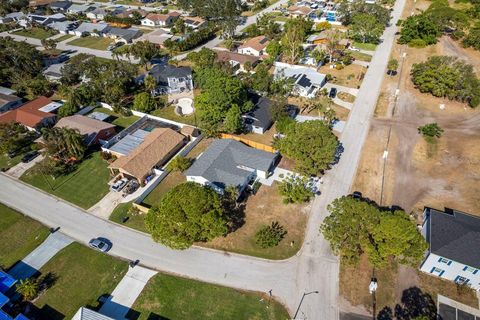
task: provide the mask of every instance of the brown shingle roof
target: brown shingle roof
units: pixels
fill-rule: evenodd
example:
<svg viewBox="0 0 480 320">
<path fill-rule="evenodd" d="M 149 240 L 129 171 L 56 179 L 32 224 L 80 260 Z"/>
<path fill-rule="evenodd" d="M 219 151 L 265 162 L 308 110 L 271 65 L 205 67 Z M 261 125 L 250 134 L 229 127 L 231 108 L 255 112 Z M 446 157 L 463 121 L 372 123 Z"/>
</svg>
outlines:
<svg viewBox="0 0 480 320">
<path fill-rule="evenodd" d="M 247 62 L 249 62 L 253 65 L 260 60 L 260 58 L 255 56 L 247 55 L 228 51 L 220 50 L 215 50 L 217 55 L 216 59 L 221 62 L 236 61 L 243 65 Z"/>
<path fill-rule="evenodd" d="M 119 158 L 110 165 L 109 168 L 117 169 L 130 175 L 140 180 L 144 178 L 157 163 L 165 161 L 167 156 L 174 150 L 180 147 L 184 143 L 185 136 L 169 128 L 155 128 L 135 150 L 126 156 Z"/>
<path fill-rule="evenodd" d="M 242 45 L 238 48 L 252 48 L 258 51 L 265 49 L 269 42 L 267 38 L 264 36 L 258 36 L 248 40 Z"/>
<path fill-rule="evenodd" d="M 60 119 L 55 126 L 56 127 L 76 129 L 83 135 L 88 134 L 96 133 L 106 129 L 114 128 L 116 126 L 109 123 L 90 118 L 85 116 L 79 115 L 72 115 L 74 116 L 65 117 Z"/>
<path fill-rule="evenodd" d="M 292 6 L 287 9 L 290 13 L 295 13 L 303 15 L 307 15 L 311 13 L 313 11 L 311 8 L 304 6 Z"/>
<path fill-rule="evenodd" d="M 167 14 L 160 14 L 150 13 L 144 17 L 153 21 L 161 21 L 166 22 L 168 18 L 173 17 L 178 17 L 179 15 L 178 13 L 174 12 Z"/>
<path fill-rule="evenodd" d="M 55 117 L 55 114 L 47 112 L 39 111 L 39 109 L 47 105 L 53 101 L 46 97 L 42 96 L 23 105 L 16 109 L 12 110 L 0 115 L 0 123 L 5 123 L 14 121 L 24 125 L 31 128 L 35 128 L 43 120 L 47 118 Z"/>
</svg>

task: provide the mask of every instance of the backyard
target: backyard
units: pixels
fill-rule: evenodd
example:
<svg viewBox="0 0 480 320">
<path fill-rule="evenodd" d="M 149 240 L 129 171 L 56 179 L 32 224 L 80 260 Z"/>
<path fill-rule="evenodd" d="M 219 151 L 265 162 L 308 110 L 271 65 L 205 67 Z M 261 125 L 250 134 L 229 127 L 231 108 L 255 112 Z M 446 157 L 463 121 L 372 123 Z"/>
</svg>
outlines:
<svg viewBox="0 0 480 320">
<path fill-rule="evenodd" d="M 18 212 L 0 203 L 0 267 L 7 269 L 13 266 L 18 261 L 22 259 L 26 256 L 40 244 L 45 240 L 49 233 L 49 229 L 38 222 L 25 216 Z"/>
<path fill-rule="evenodd" d="M 118 128 L 122 130 L 126 128 L 132 124 L 140 118 L 138 117 L 133 115 L 127 116 L 121 115 L 117 113 L 112 110 L 105 108 L 97 108 L 92 111 L 101 112 L 112 116 L 115 118 L 112 122 L 112 124 L 116 125 Z"/>
<path fill-rule="evenodd" d="M 175 105 L 171 105 L 157 109 L 151 113 L 152 115 L 183 123 L 195 126 L 197 126 L 195 114 L 188 115 L 184 116 L 177 115 L 175 112 Z"/>
<path fill-rule="evenodd" d="M 16 31 L 11 34 L 22 36 L 38 39 L 42 40 L 50 37 L 56 34 L 58 34 L 52 29 L 45 29 L 38 27 L 33 27 L 29 29 L 24 29 L 17 31 Z"/>
<path fill-rule="evenodd" d="M 87 37 L 83 37 L 75 39 L 67 43 L 69 45 L 75 46 L 84 47 L 97 50 L 106 50 L 109 45 L 113 43 L 113 40 L 109 38 L 105 37 L 93 37 L 89 36 Z"/>
<path fill-rule="evenodd" d="M 34 312 L 38 319 L 47 319 L 52 320 L 71 319 L 80 307 L 85 306 L 92 308 L 98 307 L 98 299 L 103 295 L 110 294 L 127 271 L 127 263 L 104 254 L 95 251 L 77 243 L 72 243 L 51 259 L 40 271 L 42 276 L 49 274 L 53 275 L 55 279 L 53 285 L 42 294 L 39 297 L 34 303 L 37 308 Z"/>
<path fill-rule="evenodd" d="M 55 179 L 51 176 L 47 176 L 39 172 L 37 165 L 25 172 L 20 178 L 23 181 L 54 195 L 81 207 L 85 209 L 88 209 L 102 199 L 108 192 L 109 188 L 107 184 L 110 178 L 110 172 L 107 166 L 107 162 L 101 158 L 100 152 L 96 152 L 86 157 L 74 172 L 61 176 Z"/>
<path fill-rule="evenodd" d="M 272 319 L 285 320 L 290 318 L 284 307 L 277 302 L 259 294 L 239 291 L 229 288 L 188 279 L 180 278 L 165 274 L 158 274 L 150 280 L 132 308 L 136 314 L 140 314 L 139 319 L 146 320 L 175 319 L 209 319 L 213 320 L 234 319 L 240 320 L 245 319 Z"/>
</svg>

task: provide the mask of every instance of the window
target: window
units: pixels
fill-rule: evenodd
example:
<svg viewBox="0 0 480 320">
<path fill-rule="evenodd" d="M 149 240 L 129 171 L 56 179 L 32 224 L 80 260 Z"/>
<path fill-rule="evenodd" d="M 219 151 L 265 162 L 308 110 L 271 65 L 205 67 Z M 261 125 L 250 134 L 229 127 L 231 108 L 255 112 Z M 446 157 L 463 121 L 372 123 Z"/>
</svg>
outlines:
<svg viewBox="0 0 480 320">
<path fill-rule="evenodd" d="M 478 271 L 479 270 L 469 266 L 465 266 L 463 269 L 463 271 L 472 272 L 470 273 L 476 274 Z"/>
<path fill-rule="evenodd" d="M 430 272 L 430 273 L 434 274 L 438 276 L 442 276 L 444 272 L 445 271 L 441 269 L 436 267 L 433 267 Z"/>
<path fill-rule="evenodd" d="M 454 281 L 455 283 L 460 284 L 467 284 L 469 281 L 470 280 L 461 276 L 457 276 Z"/>
<path fill-rule="evenodd" d="M 448 264 L 446 265 L 450 265 L 452 262 L 451 260 L 441 257 L 438 259 L 438 262 Z"/>
</svg>

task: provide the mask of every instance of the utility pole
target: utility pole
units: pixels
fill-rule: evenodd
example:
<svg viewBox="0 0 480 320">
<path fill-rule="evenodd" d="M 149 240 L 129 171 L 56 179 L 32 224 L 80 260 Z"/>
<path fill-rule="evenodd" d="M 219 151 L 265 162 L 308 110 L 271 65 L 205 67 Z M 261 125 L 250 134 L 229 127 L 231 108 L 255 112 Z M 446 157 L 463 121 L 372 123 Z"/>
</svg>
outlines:
<svg viewBox="0 0 480 320">
<path fill-rule="evenodd" d="M 372 306 L 373 310 L 372 319 L 375 320 L 376 318 L 376 291 L 378 287 L 377 280 L 375 276 L 375 269 L 373 269 L 371 281 L 369 287 L 369 291 L 372 296 Z"/>
</svg>

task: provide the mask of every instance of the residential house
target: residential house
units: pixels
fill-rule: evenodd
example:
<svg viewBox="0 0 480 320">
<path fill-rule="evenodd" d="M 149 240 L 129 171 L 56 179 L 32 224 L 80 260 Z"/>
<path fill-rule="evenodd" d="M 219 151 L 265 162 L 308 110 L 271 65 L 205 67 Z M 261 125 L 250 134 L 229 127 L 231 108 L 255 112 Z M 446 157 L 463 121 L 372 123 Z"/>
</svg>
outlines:
<svg viewBox="0 0 480 320">
<path fill-rule="evenodd" d="M 0 24 L 6 24 L 14 22 L 13 18 L 8 17 L 4 16 L 0 17 Z"/>
<path fill-rule="evenodd" d="M 35 8 L 40 7 L 45 7 L 50 4 L 54 2 L 56 2 L 56 0 L 29 0 L 29 5 L 27 6 Z"/>
<path fill-rule="evenodd" d="M 5 320 L 27 320 L 29 319 L 20 313 L 14 318 L 8 315 L 2 308 L 5 306 L 10 305 L 10 300 L 7 296 L 15 287 L 17 280 L 13 277 L 7 273 L 0 270 L 0 319 Z"/>
<path fill-rule="evenodd" d="M 56 1 L 52 3 L 51 3 L 46 7 L 48 7 L 54 11 L 57 12 L 66 12 L 66 11 L 72 4 L 72 2 L 68 1 Z"/>
<path fill-rule="evenodd" d="M 269 40 L 264 36 L 258 36 L 248 40 L 242 45 L 238 48 L 238 53 L 242 54 L 251 55 L 259 57 L 260 56 L 267 55 L 266 51 L 265 50 L 268 44 L 269 44 Z"/>
<path fill-rule="evenodd" d="M 195 161 L 189 169 L 185 171 L 187 181 L 195 182 L 203 185 L 212 187 L 218 193 L 223 194 L 226 188 L 232 186 L 238 189 L 239 194 L 242 193 L 250 182 L 258 177 L 263 178 L 267 178 L 273 169 L 277 154 L 255 149 L 233 139 L 220 139 L 214 141 Z"/>
<path fill-rule="evenodd" d="M 57 14 L 47 15 L 42 15 L 32 14 L 28 15 L 28 19 L 31 23 L 40 25 L 47 26 L 55 22 L 62 22 L 67 20 L 66 16 L 64 14 L 60 13 L 55 13 Z"/>
<path fill-rule="evenodd" d="M 23 19 L 26 19 L 26 15 L 22 12 L 13 12 L 5 15 L 5 18 L 13 19 L 13 21 L 19 21 Z"/>
<path fill-rule="evenodd" d="M 311 17 L 311 16 L 314 11 L 313 9 L 307 6 L 299 6 L 295 5 L 287 8 L 287 10 L 290 16 L 295 18 L 298 17 L 307 18 L 307 19 Z"/>
<path fill-rule="evenodd" d="M 67 10 L 68 13 L 71 14 L 85 14 L 94 10 L 95 10 L 96 7 L 95 6 L 80 4 L 72 4 Z"/>
<path fill-rule="evenodd" d="M 22 99 L 14 95 L 0 93 L 0 114 L 13 109 L 20 106 L 22 103 Z"/>
<path fill-rule="evenodd" d="M 71 320 L 114 320 L 114 319 L 92 310 L 82 306 L 72 318 Z"/>
<path fill-rule="evenodd" d="M 63 104 L 53 101 L 47 97 L 41 96 L 19 107 L 1 114 L 0 115 L 0 123 L 17 122 L 25 126 L 30 130 L 37 130 L 45 126 L 49 126 L 54 124 L 56 119 L 56 115 L 54 112 Z"/>
<path fill-rule="evenodd" d="M 77 25 L 77 23 L 72 21 L 64 21 L 60 22 L 53 22 L 47 26 L 57 31 L 62 34 L 67 34 L 71 31 L 75 29 Z"/>
<path fill-rule="evenodd" d="M 260 58 L 256 56 L 242 54 L 224 50 L 215 50 L 216 54 L 216 62 L 222 62 L 229 63 L 232 67 L 234 71 L 246 72 L 248 68 L 245 67 L 247 63 L 253 68 L 260 62 Z"/>
<path fill-rule="evenodd" d="M 81 135 L 83 135 L 87 146 L 95 145 L 108 140 L 114 136 L 116 132 L 115 129 L 115 125 L 88 117 L 81 115 L 71 115 L 73 116 L 64 117 L 59 120 L 55 126 L 59 128 L 66 128 L 75 129 L 79 131 Z"/>
<path fill-rule="evenodd" d="M 133 40 L 134 42 L 141 41 L 148 41 L 157 45 L 158 46 L 163 47 L 163 43 L 168 39 L 172 41 L 178 41 L 183 38 L 174 35 L 162 29 L 158 29 L 151 32 L 143 34 L 142 36 Z"/>
<path fill-rule="evenodd" d="M 60 62 L 62 63 L 53 63 L 51 64 L 46 68 L 42 72 L 47 79 L 53 82 L 60 83 L 60 79 L 62 78 L 62 74 L 61 70 L 65 64 L 65 62 Z"/>
<path fill-rule="evenodd" d="M 193 90 L 193 83 L 192 70 L 188 67 L 176 67 L 169 64 L 158 64 L 153 66 L 147 74 L 155 78 L 157 84 L 157 88 L 151 93 L 155 95 L 160 94 L 172 94 L 176 93 L 187 92 Z"/>
<path fill-rule="evenodd" d="M 162 14 L 150 13 L 146 15 L 144 19 L 141 20 L 141 25 L 145 26 L 156 27 L 164 27 L 172 25 L 179 17 L 181 15 L 177 12 L 173 12 L 166 14 Z"/>
<path fill-rule="evenodd" d="M 117 42 L 131 43 L 133 39 L 139 38 L 142 34 L 141 30 L 137 29 L 130 28 L 126 29 L 113 27 L 108 29 L 106 36 L 107 36 L 113 39 Z"/>
<path fill-rule="evenodd" d="M 184 23 L 187 28 L 192 28 L 190 29 L 195 30 L 203 28 L 207 23 L 203 18 L 197 17 L 183 17 Z"/>
<path fill-rule="evenodd" d="M 480 292 L 480 249 L 480 217 L 471 215 L 450 209 L 443 211 L 436 210 L 431 208 L 425 208 L 424 213 L 424 221 L 422 227 L 422 233 L 429 245 L 425 259 L 420 268 L 420 270 L 426 273 L 461 284 L 467 285 Z"/>
<path fill-rule="evenodd" d="M 121 18 L 131 18 L 133 17 L 133 13 L 136 12 L 141 16 L 144 17 L 148 15 L 148 12 L 144 10 L 140 9 L 130 9 L 132 10 L 127 10 L 116 14 L 116 17 Z"/>
<path fill-rule="evenodd" d="M 107 33 L 110 28 L 109 24 L 103 23 L 96 23 L 84 22 L 78 26 L 73 32 L 76 36 L 82 36 L 83 34 L 87 34 L 91 36 L 103 36 Z"/>
<path fill-rule="evenodd" d="M 108 10 L 102 7 L 98 7 L 98 8 L 86 13 L 87 18 L 94 20 L 103 20 L 108 13 Z"/>
<path fill-rule="evenodd" d="M 15 95 L 16 93 L 16 91 L 10 88 L 5 87 L 1 86 L 0 87 L 0 93 L 7 95 Z"/>
<path fill-rule="evenodd" d="M 119 172 L 122 176 L 135 179 L 140 183 L 144 181 L 146 177 L 153 174 L 153 169 L 157 167 L 161 167 L 169 161 L 187 142 L 188 138 L 173 129 L 167 128 L 155 128 L 152 132 L 147 132 L 140 144 L 132 151 L 125 156 L 121 156 L 109 166 L 113 173 Z"/>
<path fill-rule="evenodd" d="M 286 64 L 288 63 L 275 62 L 275 68 L 274 75 L 275 79 L 286 78 L 293 82 L 293 94 L 307 98 L 313 98 L 316 94 L 320 88 L 324 86 L 326 82 L 326 75 L 319 73 L 315 68 Z"/>
<path fill-rule="evenodd" d="M 257 134 L 263 134 L 271 127 L 273 123 L 272 108 L 272 101 L 267 98 L 259 96 L 255 96 L 254 100 L 252 99 L 255 104 L 254 109 L 241 116 L 244 120 L 245 127 L 247 130 Z"/>
</svg>

